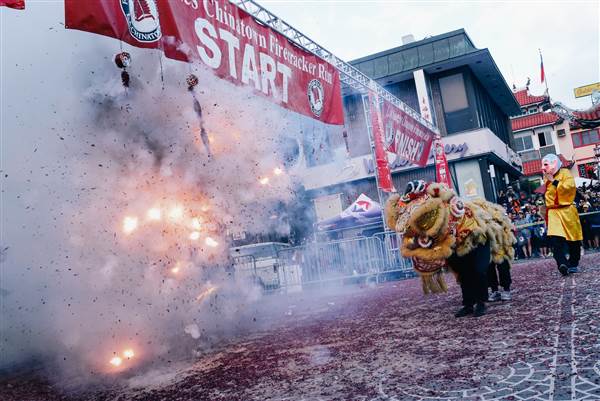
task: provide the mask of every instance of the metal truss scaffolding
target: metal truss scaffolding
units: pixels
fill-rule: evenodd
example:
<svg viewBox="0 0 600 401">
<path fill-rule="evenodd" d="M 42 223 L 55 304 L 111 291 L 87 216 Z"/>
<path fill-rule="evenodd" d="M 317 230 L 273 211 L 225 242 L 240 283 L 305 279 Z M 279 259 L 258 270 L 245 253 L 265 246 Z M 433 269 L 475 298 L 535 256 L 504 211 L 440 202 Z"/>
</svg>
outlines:
<svg viewBox="0 0 600 401">
<path fill-rule="evenodd" d="M 404 103 L 372 79 L 351 65 L 345 62 L 303 34 L 298 30 L 252 0 L 229 0 L 234 4 L 254 17 L 257 22 L 261 24 L 266 25 L 277 31 L 288 39 L 293 45 L 298 46 L 310 52 L 335 66 L 339 71 L 341 81 L 359 93 L 364 95 L 370 91 L 374 91 L 382 98 L 390 102 L 411 116 L 420 123 L 438 134 L 439 132 L 436 127 L 418 113 Z"/>
</svg>

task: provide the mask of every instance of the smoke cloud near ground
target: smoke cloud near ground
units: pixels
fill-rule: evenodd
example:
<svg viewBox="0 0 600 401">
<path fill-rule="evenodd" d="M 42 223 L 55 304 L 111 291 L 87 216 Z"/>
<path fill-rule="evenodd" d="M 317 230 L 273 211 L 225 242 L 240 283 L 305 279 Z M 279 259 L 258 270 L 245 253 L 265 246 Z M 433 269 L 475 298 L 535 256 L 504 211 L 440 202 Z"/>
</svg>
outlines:
<svg viewBox="0 0 600 401">
<path fill-rule="evenodd" d="M 86 33 L 63 30 L 61 10 L 55 3 L 33 4 L 26 15 L 2 15 L 6 32 L 26 25 L 32 27 L 29 37 L 3 38 L 2 205 L 1 274 L 1 367 L 9 371 L 16 366 L 47 368 L 53 376 L 95 379 L 173 359 L 241 330 L 241 316 L 262 294 L 253 284 L 231 275 L 227 237 L 233 232 L 290 232 L 285 216 L 286 205 L 295 201 L 298 144 L 303 131 L 316 124 L 286 111 L 249 91 L 220 80 L 199 66 L 161 59 L 159 52 L 126 48 L 132 55 L 130 88 L 124 88 L 112 57 L 121 50 L 117 41 Z M 200 124 L 184 79 L 192 72 L 200 78 L 195 94 L 203 109 L 204 124 L 210 136 L 211 158 L 200 137 Z"/>
</svg>

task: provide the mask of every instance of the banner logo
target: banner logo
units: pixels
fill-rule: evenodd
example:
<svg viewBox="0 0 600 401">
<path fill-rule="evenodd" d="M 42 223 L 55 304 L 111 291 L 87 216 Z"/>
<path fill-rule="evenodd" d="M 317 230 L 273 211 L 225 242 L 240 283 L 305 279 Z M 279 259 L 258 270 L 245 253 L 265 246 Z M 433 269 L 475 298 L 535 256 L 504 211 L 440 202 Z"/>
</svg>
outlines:
<svg viewBox="0 0 600 401">
<path fill-rule="evenodd" d="M 158 41 L 161 37 L 161 32 L 157 5 L 155 0 L 121 0 L 121 7 L 127 22 L 130 34 L 140 42 L 149 43 Z"/>
<path fill-rule="evenodd" d="M 307 93 L 310 105 L 311 110 L 314 115 L 318 117 L 320 116 L 324 108 L 324 90 L 320 80 L 314 79 L 309 82 L 308 87 Z"/>
</svg>

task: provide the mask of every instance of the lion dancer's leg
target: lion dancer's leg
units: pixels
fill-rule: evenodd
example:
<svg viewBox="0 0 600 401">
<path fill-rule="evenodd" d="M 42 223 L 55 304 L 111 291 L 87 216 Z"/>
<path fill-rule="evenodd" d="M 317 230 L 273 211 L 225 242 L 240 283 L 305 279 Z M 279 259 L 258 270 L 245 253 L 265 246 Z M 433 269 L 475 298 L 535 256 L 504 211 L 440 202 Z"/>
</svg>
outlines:
<svg viewBox="0 0 600 401">
<path fill-rule="evenodd" d="M 485 303 L 488 297 L 488 286 L 487 273 L 490 262 L 491 252 L 489 242 L 484 245 L 480 245 L 467 254 L 461 257 L 454 255 L 448 260 L 449 265 L 458 273 L 458 277 L 461 287 L 463 302 L 463 307 L 454 315 L 458 318 L 472 313 L 476 316 L 482 316 L 485 312 Z"/>
</svg>

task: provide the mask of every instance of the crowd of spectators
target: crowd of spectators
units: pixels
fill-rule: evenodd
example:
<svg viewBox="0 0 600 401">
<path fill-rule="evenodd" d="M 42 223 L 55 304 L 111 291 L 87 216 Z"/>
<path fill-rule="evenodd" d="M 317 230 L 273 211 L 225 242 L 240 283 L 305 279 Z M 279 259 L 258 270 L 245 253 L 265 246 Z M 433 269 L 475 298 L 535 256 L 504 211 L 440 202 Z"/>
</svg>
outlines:
<svg viewBox="0 0 600 401">
<path fill-rule="evenodd" d="M 516 253 L 516 258 L 521 259 L 536 257 L 546 258 L 551 256 L 551 251 L 546 234 L 546 228 L 544 214 L 545 204 L 543 191 L 534 192 L 529 194 L 523 191 L 516 192 L 510 185 L 506 191 L 499 190 L 497 202 L 505 208 L 509 217 L 513 223 L 514 230 L 517 241 L 515 245 Z M 584 235 L 583 248 L 590 250 L 600 250 L 600 182 L 596 182 L 592 185 L 584 185 L 578 188 L 575 202 L 580 215 Z"/>
</svg>

